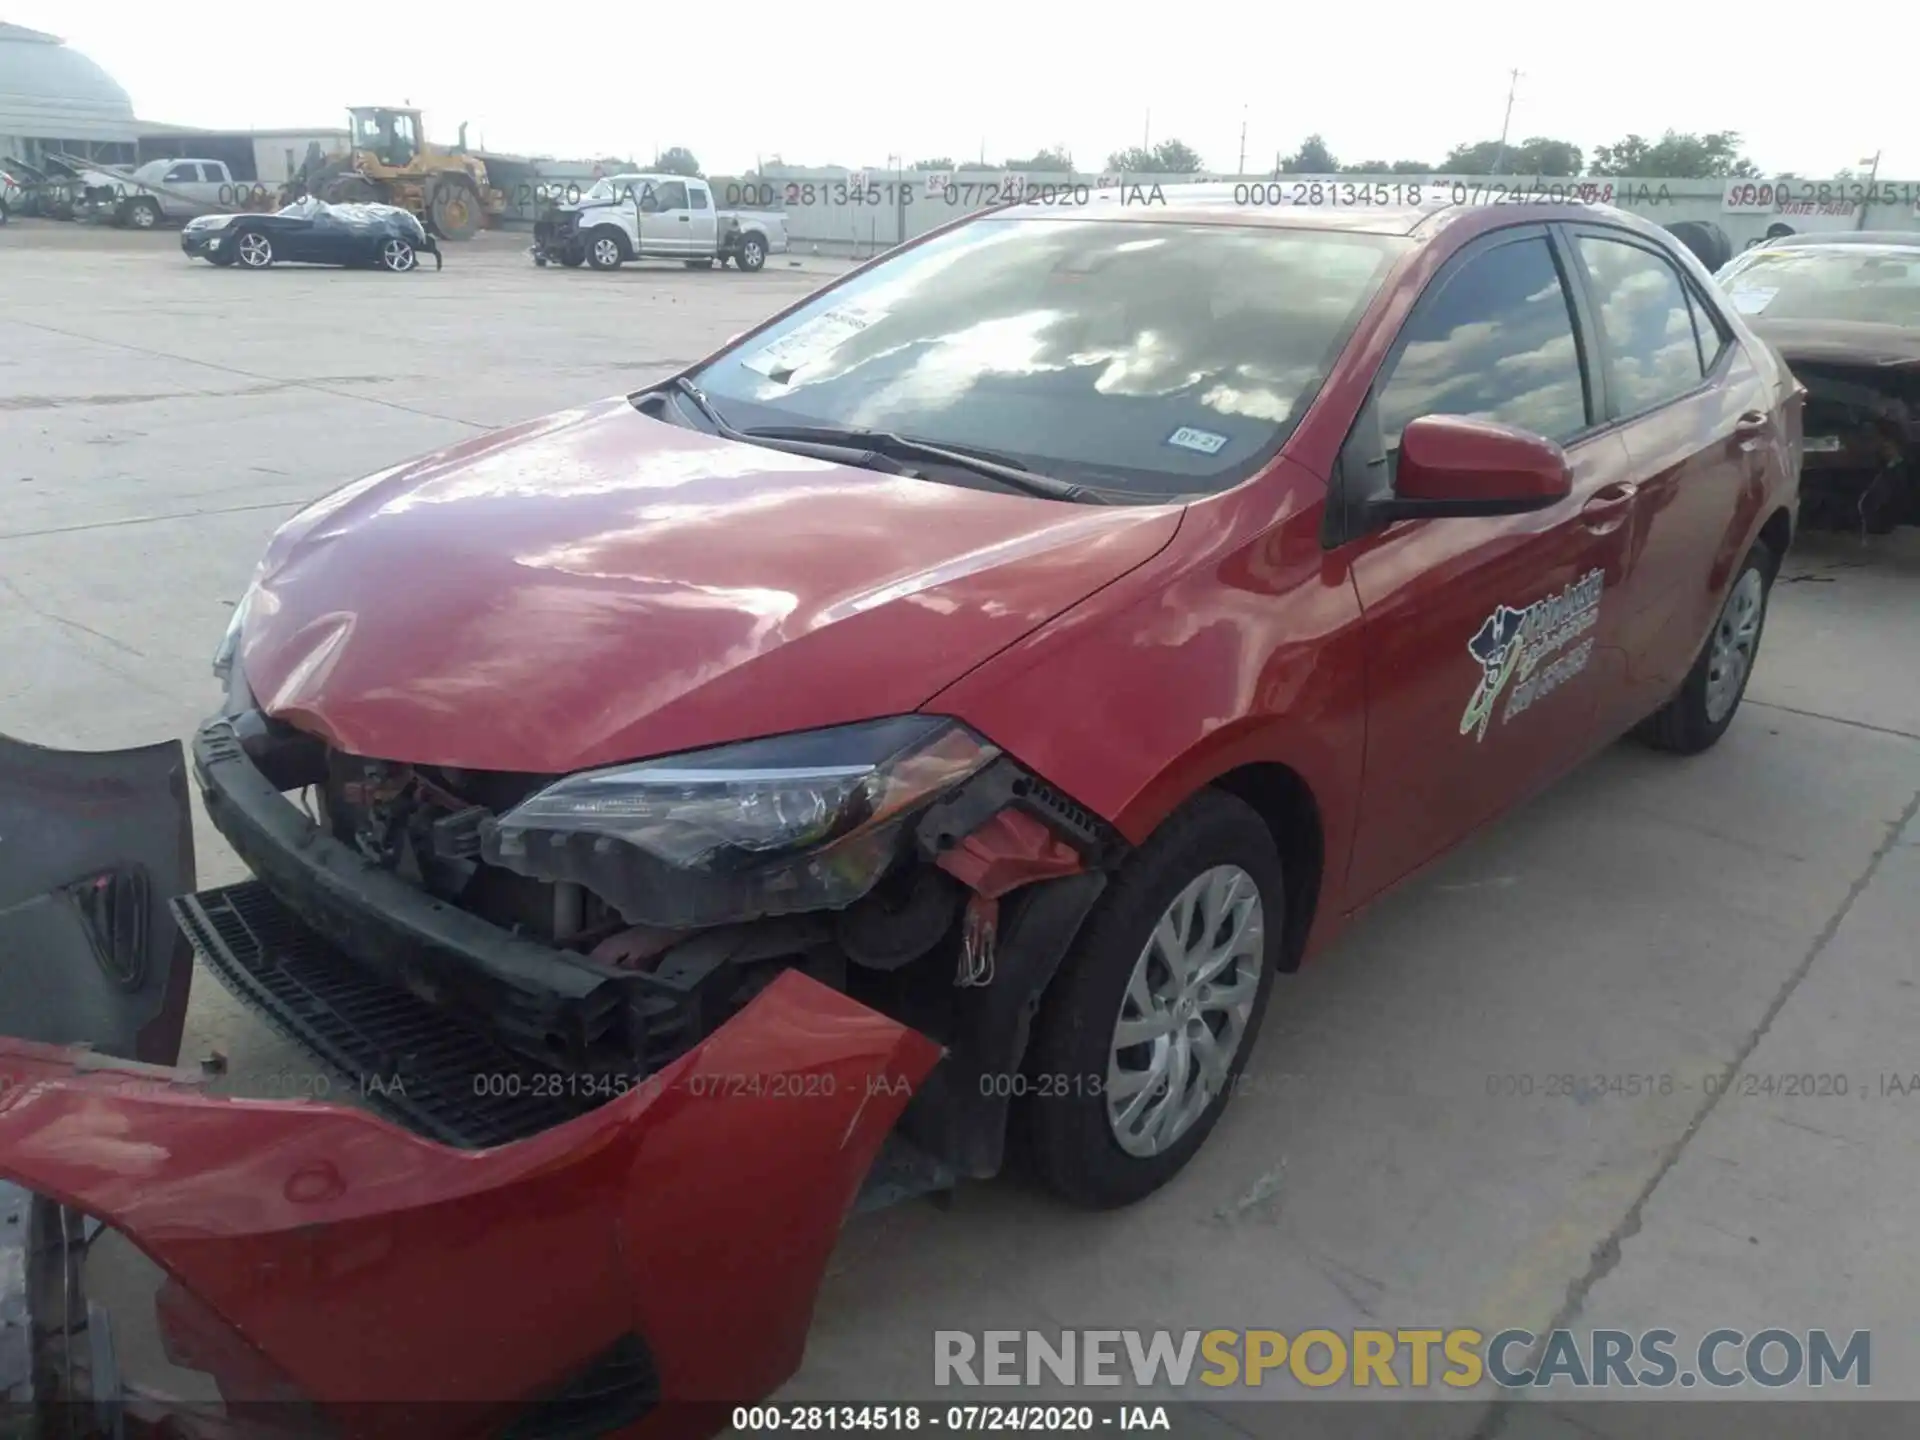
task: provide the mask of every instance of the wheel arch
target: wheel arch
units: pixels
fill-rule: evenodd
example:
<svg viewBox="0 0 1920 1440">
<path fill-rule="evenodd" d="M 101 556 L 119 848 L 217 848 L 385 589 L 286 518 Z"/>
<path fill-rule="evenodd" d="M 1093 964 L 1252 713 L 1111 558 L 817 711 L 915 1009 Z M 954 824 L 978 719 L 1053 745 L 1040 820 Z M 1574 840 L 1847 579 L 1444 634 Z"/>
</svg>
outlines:
<svg viewBox="0 0 1920 1440">
<path fill-rule="evenodd" d="M 1318 802 L 1303 775 L 1280 762 L 1256 762 L 1237 767 L 1212 780 L 1210 787 L 1240 799 L 1258 813 L 1279 850 L 1286 889 L 1280 969 L 1288 973 L 1299 968 L 1322 894 L 1325 869 L 1325 831 Z"/>
<path fill-rule="evenodd" d="M 1791 543 L 1793 535 L 1792 517 L 1786 507 L 1780 506 L 1771 514 L 1761 528 L 1758 538 L 1770 548 L 1777 560 L 1784 557 Z"/>
<path fill-rule="evenodd" d="M 601 221 L 579 232 L 582 249 L 589 248 L 595 237 L 603 231 L 612 236 L 618 245 L 624 261 L 634 261 L 639 258 L 635 244 L 623 227 L 610 221 Z"/>
</svg>

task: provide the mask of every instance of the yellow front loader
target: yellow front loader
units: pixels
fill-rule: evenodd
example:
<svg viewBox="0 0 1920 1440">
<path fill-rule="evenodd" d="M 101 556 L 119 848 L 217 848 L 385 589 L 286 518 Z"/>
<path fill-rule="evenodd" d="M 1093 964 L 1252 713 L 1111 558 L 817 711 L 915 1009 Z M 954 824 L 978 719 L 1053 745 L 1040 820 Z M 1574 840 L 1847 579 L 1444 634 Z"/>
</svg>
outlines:
<svg viewBox="0 0 1920 1440">
<path fill-rule="evenodd" d="M 391 107 L 350 107 L 351 150 L 325 157 L 314 146 L 289 188 L 330 203 L 383 203 L 404 207 L 418 216 L 431 232 L 447 240 L 467 240 L 505 210 L 505 196 L 490 185 L 484 161 L 466 151 L 464 124 L 458 144 L 449 148 L 426 142 L 419 110 Z"/>
</svg>

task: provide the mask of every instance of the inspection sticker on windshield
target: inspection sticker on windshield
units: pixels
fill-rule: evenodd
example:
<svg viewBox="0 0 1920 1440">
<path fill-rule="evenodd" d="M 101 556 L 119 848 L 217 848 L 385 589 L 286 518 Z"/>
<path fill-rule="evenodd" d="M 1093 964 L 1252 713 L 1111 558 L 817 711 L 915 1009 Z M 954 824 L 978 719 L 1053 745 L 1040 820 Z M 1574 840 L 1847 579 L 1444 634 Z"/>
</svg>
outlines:
<svg viewBox="0 0 1920 1440">
<path fill-rule="evenodd" d="M 882 317 L 879 312 L 852 306 L 843 306 L 816 316 L 762 349 L 742 359 L 742 365 L 757 373 L 782 381 L 799 369 L 824 357 Z"/>
<path fill-rule="evenodd" d="M 1228 442 L 1228 436 L 1194 427 L 1183 426 L 1173 432 L 1164 443 L 1209 455 L 1217 454 Z"/>
<path fill-rule="evenodd" d="M 1743 314 L 1760 314 L 1778 293 L 1778 287 L 1765 287 L 1753 286 L 1735 289 L 1730 297 L 1737 312 Z"/>
</svg>

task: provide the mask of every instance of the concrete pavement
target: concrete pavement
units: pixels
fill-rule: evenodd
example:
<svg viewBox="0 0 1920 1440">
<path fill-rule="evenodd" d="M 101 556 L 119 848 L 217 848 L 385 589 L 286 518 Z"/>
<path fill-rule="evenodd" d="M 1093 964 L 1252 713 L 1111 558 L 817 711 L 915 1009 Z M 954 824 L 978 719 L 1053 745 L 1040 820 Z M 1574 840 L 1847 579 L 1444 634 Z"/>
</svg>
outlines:
<svg viewBox="0 0 1920 1440">
<path fill-rule="evenodd" d="M 1871 542 L 1815 536 L 1784 567 L 1747 707 L 1717 750 L 1687 762 L 1621 744 L 1391 897 L 1318 964 L 1279 985 L 1242 1094 L 1188 1173 L 1139 1207 L 1099 1217 L 1064 1211 L 1014 1177 L 852 1222 L 836 1255 L 793 1398 L 932 1398 L 932 1333 L 939 1329 L 1507 1326 L 1872 1329 L 1875 1393 L 1920 1394 L 1920 1226 L 1909 1198 L 1920 1178 L 1920 1091 L 1886 1090 L 1886 1077 L 1920 1073 L 1914 960 L 1920 927 L 1920 535 Z M 649 267 L 608 275 L 533 269 L 503 235 L 451 249 L 446 271 L 406 276 L 290 270 L 245 275 L 185 261 L 171 237 L 103 234 L 19 222 L 0 238 L 0 731 L 45 743 L 99 748 L 187 734 L 215 698 L 207 658 L 269 532 L 298 506 L 343 480 L 493 426 L 631 387 L 698 355 L 832 273 L 823 261 L 752 276 Z M 203 980 L 197 984 L 186 1053 L 226 1052 L 233 1089 L 276 1094 L 311 1067 Z M 1393 1434 L 1637 1434 L 1624 1411 L 1488 1405 L 1487 1389 L 1445 1406 L 1394 1412 Z M 1205 1426 L 1230 1433 L 1380 1433 L 1330 1407 L 1249 1405 L 1209 1395 Z M 202 823 L 202 882 L 235 879 L 236 865 Z M 1848 1093 L 1792 1094 L 1764 1077 L 1841 1076 Z"/>
</svg>

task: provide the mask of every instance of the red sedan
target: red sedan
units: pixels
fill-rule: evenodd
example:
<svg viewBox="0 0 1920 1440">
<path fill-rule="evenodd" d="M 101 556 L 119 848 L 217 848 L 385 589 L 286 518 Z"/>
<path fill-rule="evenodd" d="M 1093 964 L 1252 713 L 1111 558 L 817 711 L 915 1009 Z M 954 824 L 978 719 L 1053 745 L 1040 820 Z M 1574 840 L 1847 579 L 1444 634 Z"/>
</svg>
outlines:
<svg viewBox="0 0 1920 1440">
<path fill-rule="evenodd" d="M 1221 1115 L 1275 985 L 1381 893 L 1628 730 L 1682 754 L 1711 747 L 1736 716 L 1795 516 L 1801 391 L 1665 232 L 1602 207 L 1266 210 L 1203 187 L 976 216 L 875 260 L 661 386 L 519 426 L 355 482 L 278 532 L 216 660 L 228 700 L 194 740 L 193 769 L 209 816 L 258 878 L 192 891 L 166 756 L 86 757 L 97 769 L 36 796 L 124 796 L 120 833 L 150 835 L 135 889 L 85 824 L 51 827 L 38 875 L 0 910 L 90 876 L 92 944 L 163 959 L 172 913 L 205 964 L 384 1110 L 209 1098 L 31 1046 L 0 1048 L 0 1178 L 102 1220 L 170 1274 L 191 1352 L 235 1396 L 486 1401 L 432 1423 L 593 1392 L 623 1424 L 665 1400 L 732 1401 L 764 1393 L 798 1364 L 814 1290 L 845 1209 L 996 1172 L 1011 1134 L 1052 1189 L 1088 1207 L 1136 1201 L 1186 1165 Z M 101 968 L 77 957 L 24 1006 L 0 1001 L 0 1030 L 168 1059 L 179 1040 L 180 967 L 148 963 L 109 1008 L 75 999 Z M 0 767 L 0 801 L 79 761 L 22 750 Z"/>
</svg>

